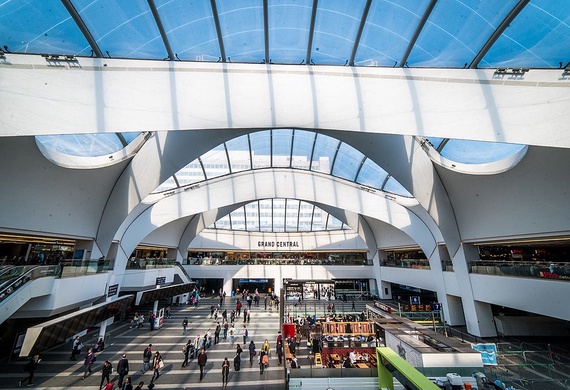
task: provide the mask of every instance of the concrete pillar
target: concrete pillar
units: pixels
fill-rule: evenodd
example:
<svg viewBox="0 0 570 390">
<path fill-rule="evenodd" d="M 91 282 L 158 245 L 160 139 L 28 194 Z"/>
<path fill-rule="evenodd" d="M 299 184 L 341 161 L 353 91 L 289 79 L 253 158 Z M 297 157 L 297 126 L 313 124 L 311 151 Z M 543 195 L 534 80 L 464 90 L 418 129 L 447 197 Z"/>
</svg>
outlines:
<svg viewBox="0 0 570 390">
<path fill-rule="evenodd" d="M 481 337 L 495 337 L 497 334 L 490 304 L 476 301 L 474 301 L 468 263 L 468 262 L 479 259 L 478 252 L 475 246 L 462 243 L 460 247 L 453 257 L 453 264 L 454 272 L 460 287 L 461 298 L 467 331 L 471 334 Z"/>
</svg>

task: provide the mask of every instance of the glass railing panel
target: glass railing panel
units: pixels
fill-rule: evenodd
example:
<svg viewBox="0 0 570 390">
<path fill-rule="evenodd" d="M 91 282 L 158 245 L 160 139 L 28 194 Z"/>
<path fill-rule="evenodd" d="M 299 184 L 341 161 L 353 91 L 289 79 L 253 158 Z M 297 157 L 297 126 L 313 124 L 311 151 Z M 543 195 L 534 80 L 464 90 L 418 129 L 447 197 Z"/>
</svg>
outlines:
<svg viewBox="0 0 570 390">
<path fill-rule="evenodd" d="M 511 261 L 474 260 L 469 262 L 469 269 L 470 273 L 493 275 L 522 277 L 570 281 L 570 262 L 560 263 L 545 262 Z"/>
<path fill-rule="evenodd" d="M 343 259 L 306 259 L 286 258 L 270 259 L 262 258 L 240 259 L 225 259 L 212 257 L 196 258 L 190 257 L 188 263 L 190 265 L 270 265 L 311 265 L 344 266 L 348 265 L 371 266 L 373 265 L 373 259 L 357 259 L 353 258 Z"/>
<path fill-rule="evenodd" d="M 425 269 L 429 270 L 430 269 L 429 259 L 388 259 L 381 261 L 381 266 L 390 267 L 404 268 Z"/>
</svg>

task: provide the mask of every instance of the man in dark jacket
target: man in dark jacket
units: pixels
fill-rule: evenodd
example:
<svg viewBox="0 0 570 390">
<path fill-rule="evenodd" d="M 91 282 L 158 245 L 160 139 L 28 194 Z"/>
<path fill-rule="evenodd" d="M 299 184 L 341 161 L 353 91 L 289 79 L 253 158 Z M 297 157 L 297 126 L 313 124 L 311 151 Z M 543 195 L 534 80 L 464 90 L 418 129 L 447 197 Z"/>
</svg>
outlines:
<svg viewBox="0 0 570 390">
<path fill-rule="evenodd" d="M 28 372 L 28 377 L 23 380 L 19 382 L 19 386 L 20 386 L 27 381 L 29 386 L 33 385 L 33 380 L 34 372 L 37 370 L 39 362 L 41 361 L 39 355 L 35 355 L 24 367 L 24 371 Z"/>
<path fill-rule="evenodd" d="M 207 362 L 207 357 L 205 348 L 201 350 L 203 351 L 199 354 L 198 358 L 198 362 L 200 369 L 200 381 L 203 379 L 204 373 L 203 371 L 205 366 Z"/>
<path fill-rule="evenodd" d="M 128 375 L 129 371 L 129 365 L 128 361 L 127 356 L 126 354 L 123 354 L 117 365 L 117 372 L 119 376 L 118 385 L 118 389 L 122 388 L 123 382 L 124 377 Z"/>
<path fill-rule="evenodd" d="M 105 384 L 108 384 L 110 381 L 110 376 L 112 373 L 112 367 L 111 363 L 107 360 L 103 364 L 102 368 L 101 373 L 102 371 L 102 376 L 100 385 L 100 389 L 103 388 L 104 381 L 106 380 Z"/>
</svg>

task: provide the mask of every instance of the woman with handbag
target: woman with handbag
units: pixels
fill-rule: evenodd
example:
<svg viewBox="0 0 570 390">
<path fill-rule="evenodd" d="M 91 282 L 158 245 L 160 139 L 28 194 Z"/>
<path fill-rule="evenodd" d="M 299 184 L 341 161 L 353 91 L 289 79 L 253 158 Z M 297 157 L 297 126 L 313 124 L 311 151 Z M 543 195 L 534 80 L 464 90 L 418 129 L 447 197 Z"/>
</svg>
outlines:
<svg viewBox="0 0 570 390">
<path fill-rule="evenodd" d="M 153 358 L 152 365 L 154 370 L 153 375 L 151 379 L 151 382 L 159 378 L 160 374 L 160 369 L 164 368 L 164 363 L 161 354 L 157 351 L 156 351 Z"/>
</svg>

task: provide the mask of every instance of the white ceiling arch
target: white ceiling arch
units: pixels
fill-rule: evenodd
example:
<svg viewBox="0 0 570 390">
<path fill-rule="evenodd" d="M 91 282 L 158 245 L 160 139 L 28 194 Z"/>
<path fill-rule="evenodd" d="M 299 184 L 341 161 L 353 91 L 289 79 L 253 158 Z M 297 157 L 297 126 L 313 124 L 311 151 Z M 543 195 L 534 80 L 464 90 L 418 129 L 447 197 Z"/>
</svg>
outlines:
<svg viewBox="0 0 570 390">
<path fill-rule="evenodd" d="M 349 211 L 353 215 L 361 215 L 380 220 L 397 228 L 412 238 L 427 253 L 432 253 L 437 245 L 436 233 L 432 232 L 420 217 L 405 207 L 377 193 L 362 191 L 358 185 L 313 172 L 267 169 L 268 170 L 247 171 L 209 181 L 203 185 L 190 191 L 182 191 L 153 204 L 136 217 L 121 237 L 120 243 L 124 253 L 131 253 L 138 243 L 155 230 L 177 219 L 198 215 L 206 212 L 258 199 L 271 198 L 291 198 L 295 193 L 297 198 L 308 202 L 321 204 Z M 221 214 L 217 212 L 207 216 L 207 220 L 200 216 L 196 221 L 196 231 Z M 371 239 L 367 232 L 363 232 L 364 238 Z M 187 240 L 194 234 L 187 233 Z M 305 190 L 297 191 L 300 187 Z"/>
</svg>

